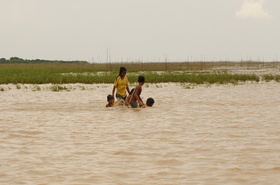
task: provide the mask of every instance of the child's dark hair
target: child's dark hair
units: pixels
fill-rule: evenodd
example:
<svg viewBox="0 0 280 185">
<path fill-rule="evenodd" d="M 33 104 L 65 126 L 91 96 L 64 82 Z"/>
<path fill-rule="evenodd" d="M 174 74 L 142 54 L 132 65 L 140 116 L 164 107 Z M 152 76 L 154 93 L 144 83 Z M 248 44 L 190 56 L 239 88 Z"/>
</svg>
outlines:
<svg viewBox="0 0 280 185">
<path fill-rule="evenodd" d="M 114 99 L 114 96 L 109 94 L 107 97 L 107 101 L 112 100 L 110 99 Z"/>
<path fill-rule="evenodd" d="M 119 73 L 119 77 L 123 71 L 127 71 L 125 67 L 120 67 Z"/>
<path fill-rule="evenodd" d="M 123 71 L 127 71 L 125 67 L 120 67 L 118 77 L 117 75 L 116 79 L 120 76 Z"/>
<path fill-rule="evenodd" d="M 138 82 L 145 82 L 145 77 L 143 76 L 139 76 L 138 78 Z"/>
<path fill-rule="evenodd" d="M 150 107 L 152 107 L 155 102 L 153 98 L 151 98 L 151 97 L 146 100 L 146 105 Z"/>
</svg>

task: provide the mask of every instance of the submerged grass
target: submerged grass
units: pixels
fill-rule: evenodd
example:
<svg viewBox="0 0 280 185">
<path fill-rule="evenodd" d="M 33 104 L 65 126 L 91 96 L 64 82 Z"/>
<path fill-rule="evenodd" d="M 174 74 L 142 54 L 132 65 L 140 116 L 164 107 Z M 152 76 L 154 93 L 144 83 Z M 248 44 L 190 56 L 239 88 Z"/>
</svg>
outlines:
<svg viewBox="0 0 280 185">
<path fill-rule="evenodd" d="M 280 75 L 266 75 L 260 76 L 253 74 L 233 74 L 227 73 L 227 69 L 221 72 L 217 72 L 216 70 L 209 70 L 213 64 L 212 63 L 200 65 L 208 70 L 198 70 L 198 64 L 185 63 L 185 65 L 181 64 L 154 64 L 154 68 L 150 63 L 146 64 L 120 64 L 112 66 L 112 64 L 75 64 L 47 63 L 45 64 L 0 64 L 0 84 L 45 84 L 49 83 L 56 84 L 82 83 L 86 84 L 103 83 L 112 83 L 118 74 L 118 70 L 120 66 L 126 66 L 128 70 L 127 75 L 131 83 L 136 83 L 139 75 L 145 75 L 147 83 L 177 82 L 182 83 L 205 84 L 224 84 L 231 83 L 236 84 L 240 82 L 251 81 L 259 82 L 262 79 L 266 81 L 274 80 L 280 83 Z M 58 86 L 54 86 L 53 92 L 54 91 L 64 90 Z M 217 67 L 218 63 L 215 63 L 215 67 Z M 170 69 L 172 65 L 172 72 Z M 157 70 L 155 69 L 163 69 L 163 70 Z M 143 71 L 144 68 L 148 69 Z M 220 65 L 224 65 L 222 62 Z M 168 70 L 164 70 L 165 67 Z"/>
<path fill-rule="evenodd" d="M 186 72 L 180 73 L 167 72 L 162 74 L 145 73 L 145 75 L 149 82 L 152 78 L 151 83 L 170 82 L 190 83 L 199 84 L 203 84 L 207 83 L 212 84 L 217 83 L 219 84 L 236 83 L 240 81 L 242 82 L 247 81 L 254 81 L 258 82 L 260 78 L 256 75 L 248 74 L 238 74 L 218 73 L 190 73 Z"/>
<path fill-rule="evenodd" d="M 268 82 L 273 80 L 277 82 L 280 82 L 280 75 L 276 75 L 266 74 L 268 75 L 263 75 L 263 79 L 267 82 Z"/>
</svg>

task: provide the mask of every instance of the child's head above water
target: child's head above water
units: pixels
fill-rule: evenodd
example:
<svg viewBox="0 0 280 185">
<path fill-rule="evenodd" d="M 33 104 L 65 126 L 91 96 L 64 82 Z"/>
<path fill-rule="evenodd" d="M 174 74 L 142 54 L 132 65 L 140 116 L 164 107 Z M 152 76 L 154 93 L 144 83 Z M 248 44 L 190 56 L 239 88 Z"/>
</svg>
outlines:
<svg viewBox="0 0 280 185">
<path fill-rule="evenodd" d="M 108 95 L 107 97 L 107 101 L 114 100 L 114 96 L 112 95 Z"/>
<path fill-rule="evenodd" d="M 107 97 L 108 105 L 107 103 L 106 107 L 113 107 L 114 105 L 114 96 L 112 95 L 108 95 Z"/>
<path fill-rule="evenodd" d="M 151 98 L 151 97 L 146 100 L 146 105 L 150 107 L 152 107 L 155 102 L 153 98 Z"/>
<path fill-rule="evenodd" d="M 107 103 L 106 107 L 113 107 L 115 103 L 114 100 L 114 96 L 109 94 L 107 97 L 108 105 Z"/>
</svg>

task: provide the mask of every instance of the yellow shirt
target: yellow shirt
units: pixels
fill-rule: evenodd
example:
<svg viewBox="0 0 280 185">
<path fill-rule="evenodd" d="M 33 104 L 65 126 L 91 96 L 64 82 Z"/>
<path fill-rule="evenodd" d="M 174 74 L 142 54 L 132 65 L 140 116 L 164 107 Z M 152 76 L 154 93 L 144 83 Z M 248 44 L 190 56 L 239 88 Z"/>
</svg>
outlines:
<svg viewBox="0 0 280 185">
<path fill-rule="evenodd" d="M 122 80 L 120 76 L 118 76 L 114 83 L 115 88 L 118 90 L 115 92 L 123 97 L 127 96 L 126 95 L 126 89 L 128 86 L 128 78 L 125 76 Z"/>
</svg>

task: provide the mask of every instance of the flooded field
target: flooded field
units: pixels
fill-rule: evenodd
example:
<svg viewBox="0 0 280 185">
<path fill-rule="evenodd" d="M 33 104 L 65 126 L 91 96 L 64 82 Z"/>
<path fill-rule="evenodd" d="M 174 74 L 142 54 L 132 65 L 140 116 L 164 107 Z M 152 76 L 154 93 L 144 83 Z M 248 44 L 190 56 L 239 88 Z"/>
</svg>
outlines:
<svg viewBox="0 0 280 185">
<path fill-rule="evenodd" d="M 77 84 L 67 85 L 63 91 L 57 92 L 51 91 L 49 85 L 23 85 L 19 87 L 14 85 L 1 85 L 0 122 L 0 184 L 16 185 L 20 184 L 61 185 L 90 185 L 94 184 L 103 185 L 149 185 L 218 184 L 278 184 L 280 171 L 280 119 L 279 115 L 280 105 L 280 83 L 271 82 L 267 83 L 248 83 L 241 85 L 233 85 L 191 86 L 172 83 L 158 84 L 148 84 L 143 87 L 142 95 L 145 101 L 149 96 L 155 98 L 155 107 L 134 109 L 123 107 L 106 108 L 106 97 L 112 90 L 112 85 L 100 84 L 91 85 Z"/>
</svg>

